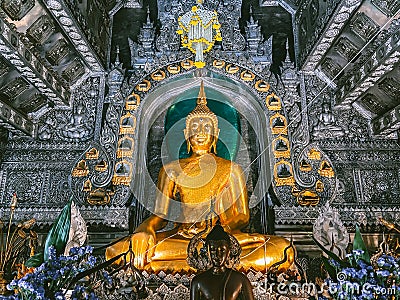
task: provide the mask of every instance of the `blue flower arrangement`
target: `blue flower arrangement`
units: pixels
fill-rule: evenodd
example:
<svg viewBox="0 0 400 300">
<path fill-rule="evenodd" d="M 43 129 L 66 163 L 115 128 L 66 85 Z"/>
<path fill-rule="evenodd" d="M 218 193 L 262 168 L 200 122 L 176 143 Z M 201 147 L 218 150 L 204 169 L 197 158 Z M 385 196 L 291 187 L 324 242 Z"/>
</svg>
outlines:
<svg viewBox="0 0 400 300">
<path fill-rule="evenodd" d="M 329 292 L 333 299 L 344 300 L 365 300 L 369 299 L 388 300 L 400 299 L 400 257 L 396 257 L 395 254 L 388 250 L 375 255 L 370 258 L 358 227 L 356 227 L 356 232 L 353 244 L 353 251 L 346 255 L 346 259 L 341 259 L 333 253 L 326 249 L 315 240 L 317 244 L 330 258 L 323 257 L 324 265 L 330 277 L 326 283 L 329 288 Z M 320 300 L 328 298 L 320 296 Z"/>
<path fill-rule="evenodd" d="M 93 285 L 90 281 L 83 282 L 79 281 L 75 284 L 75 277 L 83 272 L 93 269 L 96 263 L 96 259 L 92 254 L 93 249 L 91 246 L 72 248 L 68 256 L 62 255 L 58 256 L 55 249 L 52 245 L 49 249 L 49 259 L 34 270 L 34 272 L 26 275 L 22 278 L 13 280 L 8 286 L 9 290 L 14 290 L 15 294 L 5 299 L 14 300 L 29 300 L 33 299 L 52 300 L 65 300 L 68 290 L 72 289 L 71 299 L 92 299 L 90 300 L 98 299 L 94 292 Z M 109 282 L 109 276 L 105 277 Z"/>
</svg>

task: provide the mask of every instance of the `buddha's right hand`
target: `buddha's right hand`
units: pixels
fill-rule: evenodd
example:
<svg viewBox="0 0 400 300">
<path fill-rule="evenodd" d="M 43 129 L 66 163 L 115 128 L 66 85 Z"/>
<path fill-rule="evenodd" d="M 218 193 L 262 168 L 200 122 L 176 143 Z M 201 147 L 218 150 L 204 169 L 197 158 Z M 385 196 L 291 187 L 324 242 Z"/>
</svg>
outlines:
<svg viewBox="0 0 400 300">
<path fill-rule="evenodd" d="M 135 256 L 134 259 L 134 266 L 141 269 L 150 261 L 154 253 L 155 245 L 155 237 L 153 234 L 145 232 L 138 232 L 131 235 L 131 242 L 132 250 Z"/>
</svg>

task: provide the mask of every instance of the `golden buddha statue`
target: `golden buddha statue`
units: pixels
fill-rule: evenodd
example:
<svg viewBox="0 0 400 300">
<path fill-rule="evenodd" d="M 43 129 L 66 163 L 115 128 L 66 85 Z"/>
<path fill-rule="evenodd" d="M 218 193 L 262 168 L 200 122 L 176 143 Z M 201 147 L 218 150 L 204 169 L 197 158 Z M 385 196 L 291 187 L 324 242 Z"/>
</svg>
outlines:
<svg viewBox="0 0 400 300">
<path fill-rule="evenodd" d="M 175 272 L 188 272 L 190 268 L 186 261 L 187 255 L 187 247 L 191 238 L 196 234 L 206 229 L 207 217 L 213 214 L 217 215 L 223 228 L 237 239 L 242 249 L 239 268 L 246 270 L 253 269 L 259 271 L 265 271 L 270 267 L 284 260 L 284 250 L 290 245 L 289 241 L 281 237 L 254 233 L 244 233 L 240 231 L 248 224 L 250 215 L 244 174 L 242 168 L 235 162 L 216 156 L 216 146 L 219 134 L 218 121 L 217 116 L 208 108 L 203 83 L 201 84 L 196 107 L 186 118 L 186 126 L 184 133 L 190 157 L 177 160 L 164 165 L 159 174 L 158 181 L 159 192 L 156 198 L 154 214 L 142 222 L 136 229 L 133 234 L 122 239 L 107 248 L 106 253 L 106 259 L 110 259 L 129 250 L 130 244 L 135 255 L 134 263 L 137 268 L 156 272 L 161 270 Z M 162 231 L 168 223 L 167 219 L 171 209 L 172 201 L 181 203 L 179 213 L 180 217 L 172 230 Z M 294 260 L 294 252 L 291 248 L 286 250 L 286 259 L 278 268 L 279 272 L 287 270 Z M 211 221 L 214 225 L 217 218 L 213 217 Z"/>
</svg>

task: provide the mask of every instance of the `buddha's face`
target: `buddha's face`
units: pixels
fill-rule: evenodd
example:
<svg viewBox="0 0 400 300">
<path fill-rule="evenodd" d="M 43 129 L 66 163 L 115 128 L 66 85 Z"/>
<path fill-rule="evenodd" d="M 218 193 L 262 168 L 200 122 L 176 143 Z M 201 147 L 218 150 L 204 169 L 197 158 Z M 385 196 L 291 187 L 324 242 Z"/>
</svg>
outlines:
<svg viewBox="0 0 400 300">
<path fill-rule="evenodd" d="M 196 116 L 191 119 L 188 125 L 188 128 L 186 128 L 185 133 L 192 148 L 194 152 L 201 150 L 209 151 L 214 140 L 214 126 L 211 118 L 206 117 L 202 116 Z"/>
<path fill-rule="evenodd" d="M 229 243 L 225 240 L 217 240 L 215 241 L 209 241 L 208 244 L 211 260 L 214 267 L 221 267 L 225 265 L 227 261 L 229 253 Z"/>
</svg>

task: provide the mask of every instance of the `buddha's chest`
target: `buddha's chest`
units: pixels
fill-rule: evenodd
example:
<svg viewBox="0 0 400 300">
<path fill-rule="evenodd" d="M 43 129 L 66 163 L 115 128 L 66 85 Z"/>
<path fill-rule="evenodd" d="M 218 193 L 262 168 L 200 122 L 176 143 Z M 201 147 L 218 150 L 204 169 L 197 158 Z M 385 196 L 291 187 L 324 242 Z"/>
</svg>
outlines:
<svg viewBox="0 0 400 300">
<path fill-rule="evenodd" d="M 229 283 L 227 283 L 220 279 L 212 277 L 214 278 L 210 278 L 208 284 L 204 284 L 201 290 L 202 299 L 213 300 L 232 300 L 241 299 L 241 289 L 239 284 L 235 286 Z"/>
<path fill-rule="evenodd" d="M 182 171 L 176 179 L 175 184 L 175 194 L 179 193 L 180 200 L 185 203 L 196 203 L 208 201 L 214 198 L 218 198 L 224 188 L 230 184 L 230 170 L 221 166 L 214 166 L 206 164 L 204 165 L 198 164 L 193 166 L 188 166 L 182 170 Z"/>
</svg>

